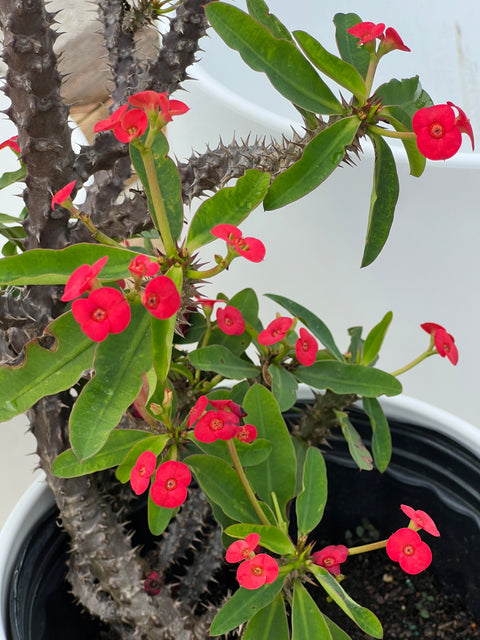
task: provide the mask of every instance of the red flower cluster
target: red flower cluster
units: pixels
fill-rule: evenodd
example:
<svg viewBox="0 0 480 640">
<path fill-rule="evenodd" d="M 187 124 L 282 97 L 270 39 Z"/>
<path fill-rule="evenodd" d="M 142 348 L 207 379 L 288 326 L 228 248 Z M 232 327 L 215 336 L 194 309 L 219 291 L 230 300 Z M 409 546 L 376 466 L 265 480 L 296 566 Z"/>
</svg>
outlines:
<svg viewBox="0 0 480 640">
<path fill-rule="evenodd" d="M 100 121 L 94 125 L 94 132 L 112 130 L 119 142 L 128 143 L 142 136 L 146 130 L 150 118 L 153 125 L 160 129 L 168 122 L 172 120 L 172 116 L 179 115 L 188 111 L 188 107 L 182 102 L 175 100 L 169 100 L 166 93 L 157 93 L 153 91 L 142 91 L 130 97 L 128 102 L 136 108 L 130 109 L 128 104 L 123 105 L 114 111 L 109 118 Z"/>
<path fill-rule="evenodd" d="M 181 297 L 173 281 L 168 276 L 162 275 L 154 278 L 147 283 L 142 298 L 142 303 L 151 314 L 159 319 L 167 319 L 174 315 L 179 309 L 181 302 Z"/>
<path fill-rule="evenodd" d="M 227 224 L 221 224 L 215 226 L 210 232 L 216 237 L 225 240 L 231 249 L 235 250 L 238 254 L 253 262 L 260 262 L 264 259 L 266 251 L 265 247 L 261 241 L 255 238 L 249 237 L 244 238 L 240 230 L 233 225 Z"/>
<path fill-rule="evenodd" d="M 76 269 L 74 271 L 67 281 L 64 292 L 61 300 L 65 302 L 73 300 L 84 293 L 100 286 L 97 276 L 105 265 L 108 259 L 108 256 L 104 256 L 92 265 L 82 265 Z"/>
<path fill-rule="evenodd" d="M 18 135 L 16 135 L 0 143 L 0 150 L 7 147 L 11 149 L 16 153 L 19 154 L 20 152 L 20 148 L 17 141 L 18 139 Z"/>
<path fill-rule="evenodd" d="M 390 559 L 399 563 L 401 568 L 407 573 L 414 575 L 419 573 L 427 568 L 430 564 L 432 560 L 432 553 L 430 548 L 421 538 L 416 530 L 422 529 L 435 536 L 439 536 L 440 534 L 435 524 L 430 516 L 423 511 L 414 509 L 406 505 L 401 505 L 401 509 L 410 519 L 410 523 L 409 527 L 401 528 L 391 535 L 387 542 L 386 551 Z"/>
<path fill-rule="evenodd" d="M 64 187 L 54 194 L 51 203 L 52 210 L 54 210 L 56 205 L 63 206 L 68 203 L 71 199 L 71 194 L 75 186 L 76 182 L 75 180 L 64 186 Z"/>
<path fill-rule="evenodd" d="M 245 540 L 238 540 L 231 544 L 227 550 L 226 555 L 227 562 L 232 563 L 240 562 L 237 572 L 237 579 L 240 585 L 247 589 L 257 589 L 265 584 L 269 584 L 275 581 L 279 572 L 279 568 L 276 560 L 267 554 L 254 554 L 257 548 L 261 537 L 257 533 L 253 533 L 246 536 Z"/>
<path fill-rule="evenodd" d="M 385 29 L 385 24 L 381 23 L 377 24 L 370 22 L 361 22 L 348 29 L 347 32 L 359 39 L 359 45 L 368 43 L 377 38 L 380 40 L 379 54 L 382 55 L 392 50 L 396 49 L 409 52 L 410 50 L 403 42 L 397 31 L 391 27 Z"/>
<path fill-rule="evenodd" d="M 341 573 L 340 568 L 340 564 L 346 560 L 348 555 L 348 548 L 343 545 L 330 545 L 312 554 L 312 559 L 315 564 L 323 567 L 328 570 L 332 574 L 337 576 Z"/>
<path fill-rule="evenodd" d="M 188 466 L 181 462 L 172 460 L 161 463 L 157 469 L 154 482 L 152 484 L 150 492 L 151 497 L 154 503 L 160 506 L 168 508 L 175 508 L 180 506 L 185 500 L 187 496 L 187 487 L 191 481 L 191 474 Z M 148 487 L 156 466 L 156 457 L 154 453 L 150 451 L 145 451 L 139 456 L 135 465 L 132 469 L 130 476 L 130 483 L 133 490 L 137 495 L 144 493 Z"/>
<path fill-rule="evenodd" d="M 421 328 L 428 333 L 433 336 L 434 343 L 438 353 L 442 357 L 447 357 L 453 365 L 456 365 L 459 357 L 458 350 L 455 344 L 454 338 L 440 325 L 430 322 L 421 324 Z"/>
<path fill-rule="evenodd" d="M 275 344 L 283 340 L 291 327 L 293 322 L 293 318 L 283 317 L 278 317 L 269 323 L 267 327 L 259 333 L 258 338 L 259 343 L 265 346 Z"/>
<path fill-rule="evenodd" d="M 231 400 L 210 400 L 205 396 L 201 396 L 191 410 L 187 422 L 188 427 L 195 425 L 194 430 L 195 437 L 201 442 L 209 443 L 218 440 L 229 440 L 235 437 L 242 441 L 248 443 L 255 440 L 257 436 L 257 429 L 252 425 L 240 425 L 240 419 L 246 416 L 242 408 Z M 207 408 L 210 404 L 211 409 Z"/>
<path fill-rule="evenodd" d="M 154 275 L 159 271 L 160 265 L 156 262 L 152 261 L 149 257 L 143 254 L 138 254 L 131 262 L 128 268 L 131 274 L 135 277 L 140 279 L 144 277 L 150 277 Z"/>
<path fill-rule="evenodd" d="M 433 160 L 442 160 L 450 158 L 457 153 L 462 143 L 462 133 L 469 135 L 474 150 L 474 136 L 470 122 L 463 110 L 449 101 L 445 104 L 436 105 L 418 110 L 414 115 L 412 121 L 413 130 L 417 136 L 416 140 L 419 151 L 427 158 Z M 458 116 L 455 112 L 454 108 L 458 111 Z"/>
<path fill-rule="evenodd" d="M 227 305 L 224 309 L 217 309 L 216 318 L 218 326 L 225 334 L 232 335 L 242 335 L 245 330 L 245 321 L 240 311 L 231 305 Z"/>
<path fill-rule="evenodd" d="M 299 333 L 299 337 L 296 342 L 295 347 L 296 356 L 301 365 L 310 366 L 315 362 L 318 349 L 318 341 L 305 329 L 300 327 Z"/>
</svg>

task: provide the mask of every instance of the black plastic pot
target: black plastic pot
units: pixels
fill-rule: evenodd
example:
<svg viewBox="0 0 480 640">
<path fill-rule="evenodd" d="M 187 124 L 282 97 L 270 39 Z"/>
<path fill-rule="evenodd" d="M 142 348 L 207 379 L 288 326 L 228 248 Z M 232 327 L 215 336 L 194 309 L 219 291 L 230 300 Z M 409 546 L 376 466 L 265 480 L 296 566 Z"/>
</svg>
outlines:
<svg viewBox="0 0 480 640">
<path fill-rule="evenodd" d="M 441 537 L 427 540 L 434 554 L 431 569 L 450 592 L 459 594 L 476 616 L 480 618 L 480 580 L 478 572 L 478 553 L 480 537 L 480 465 L 478 457 L 451 439 L 430 429 L 390 421 L 393 443 L 393 460 L 385 473 L 360 471 L 352 461 L 342 437 L 332 439 L 332 449 L 325 451 L 329 482 L 329 499 L 324 518 L 313 534 L 316 538 L 337 543 L 342 542 L 345 531 L 356 527 L 364 517 L 386 537 L 399 527 L 406 525 L 406 519 L 399 507 L 402 503 L 431 513 L 441 533 Z M 11 585 L 9 615 L 11 640 L 100 640 L 103 636 L 102 628 L 85 614 L 74 603 L 65 580 L 68 540 L 57 524 L 57 513 L 53 510 L 38 524 L 18 558 Z M 355 412 L 354 423 L 368 445 L 371 428 L 364 416 Z"/>
</svg>

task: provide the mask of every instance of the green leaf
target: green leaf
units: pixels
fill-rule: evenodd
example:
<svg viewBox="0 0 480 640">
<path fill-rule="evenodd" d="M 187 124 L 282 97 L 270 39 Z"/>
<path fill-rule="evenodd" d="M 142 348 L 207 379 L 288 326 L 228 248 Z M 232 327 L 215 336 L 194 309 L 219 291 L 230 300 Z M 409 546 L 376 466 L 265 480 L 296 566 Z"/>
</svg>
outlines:
<svg viewBox="0 0 480 640">
<path fill-rule="evenodd" d="M 148 520 L 149 528 L 153 535 L 161 535 L 167 527 L 171 519 L 177 513 L 178 509 L 162 507 L 154 503 L 149 493 L 148 504 Z"/>
<path fill-rule="evenodd" d="M 0 224 L 4 225 L 13 224 L 19 224 L 21 217 L 17 216 L 13 216 L 8 214 L 2 213 L 0 213 Z"/>
<path fill-rule="evenodd" d="M 292 640 L 332 640 L 329 628 L 321 612 L 313 599 L 299 580 L 295 580 L 294 585 L 294 589 L 292 611 Z"/>
<path fill-rule="evenodd" d="M 392 453 L 392 448 L 391 435 L 389 425 L 382 408 L 380 404 L 376 398 L 365 397 L 362 399 L 363 407 L 370 420 L 372 431 L 372 451 L 376 467 L 381 472 L 385 471 L 390 461 Z"/>
<path fill-rule="evenodd" d="M 218 504 L 226 515 L 236 521 L 257 523 L 259 519 L 247 497 L 245 490 L 237 474 L 232 467 L 222 459 L 202 454 L 194 454 L 184 459 L 185 463 L 191 468 L 205 493 L 214 503 Z"/>
<path fill-rule="evenodd" d="M 223 188 L 201 204 L 192 219 L 187 238 L 187 248 L 190 253 L 217 239 L 211 234 L 211 229 L 218 224 L 230 224 L 237 226 L 263 201 L 270 183 L 270 174 L 254 169 L 248 169 L 242 177 L 237 180 L 235 186 Z"/>
<path fill-rule="evenodd" d="M 340 627 L 324 614 L 323 615 L 329 629 L 332 639 L 333 640 L 351 640 L 351 637 L 344 631 Z"/>
<path fill-rule="evenodd" d="M 265 210 L 277 209 L 297 200 L 309 193 L 317 187 L 328 177 L 344 158 L 346 145 L 351 144 L 360 125 L 360 120 L 355 116 L 349 116 L 341 119 L 324 129 L 308 143 L 300 159 L 291 167 L 274 179 L 264 200 L 264 206 Z"/>
<path fill-rule="evenodd" d="M 363 46 L 359 46 L 359 39 L 347 32 L 347 29 L 363 21 L 357 14 L 351 13 L 345 14 L 339 13 L 334 16 L 334 23 L 336 27 L 336 40 L 338 49 L 342 59 L 356 68 L 364 79 L 366 77 L 370 60 L 369 52 Z"/>
<path fill-rule="evenodd" d="M 314 38 L 304 31 L 294 31 L 293 34 L 302 49 L 311 62 L 321 71 L 336 82 L 347 89 L 352 93 L 363 103 L 366 96 L 366 88 L 364 80 L 361 75 L 354 66 L 329 52 Z"/>
<path fill-rule="evenodd" d="M 246 63 L 254 70 L 265 72 L 273 85 L 281 94 L 296 105 L 314 113 L 325 114 L 344 114 L 342 105 L 293 43 L 284 39 L 276 39 L 269 30 L 250 16 L 234 6 L 219 2 L 214 2 L 205 7 L 207 17 L 213 27 L 228 46 L 238 51 Z"/>
<path fill-rule="evenodd" d="M 274 600 L 270 604 L 259 611 L 251 618 L 242 637 L 242 640 L 277 640 L 290 640 L 290 635 L 287 620 L 284 600 L 282 594 L 278 594 Z"/>
<path fill-rule="evenodd" d="M 291 541 L 281 530 L 274 526 L 247 524 L 234 524 L 225 530 L 226 534 L 234 538 L 238 538 L 242 539 L 251 533 L 256 533 L 260 535 L 260 545 L 273 552 L 282 555 L 294 555 L 296 551 L 294 546 Z"/>
<path fill-rule="evenodd" d="M 236 440 L 235 445 L 241 463 L 243 467 L 254 466 L 265 461 L 271 453 L 272 449 L 272 443 L 267 440 L 257 437 L 255 441 L 251 443 L 246 443 Z M 218 440 L 211 443 L 196 442 L 197 446 L 208 455 L 212 455 L 221 458 L 231 465 L 232 463 L 225 441 Z"/>
<path fill-rule="evenodd" d="M 336 416 L 339 421 L 343 434 L 348 445 L 349 451 L 353 459 L 361 470 L 365 470 L 369 471 L 373 469 L 372 457 L 370 453 L 363 443 L 358 432 L 351 423 L 346 413 L 340 411 L 334 410 Z"/>
<path fill-rule="evenodd" d="M 116 472 L 116 477 L 120 482 L 125 483 L 129 481 L 132 470 L 136 463 L 139 456 L 146 451 L 152 451 L 157 457 L 162 452 L 166 444 L 170 438 L 170 434 L 165 434 L 154 436 L 145 437 L 149 432 L 144 432 L 144 438 L 128 450 L 120 462 Z M 116 433 L 115 429 L 111 435 Z"/>
<path fill-rule="evenodd" d="M 396 79 L 391 79 L 390 81 L 379 86 L 375 92 L 375 98 L 381 99 L 383 107 L 393 105 L 402 107 L 408 115 L 410 119 L 408 123 L 404 122 L 410 131 L 411 129 L 411 120 L 413 116 L 419 109 L 432 106 L 433 102 L 430 97 L 423 89 L 420 83 L 418 75 L 410 78 L 400 80 Z"/>
<path fill-rule="evenodd" d="M 23 164 L 19 169 L 11 172 L 5 172 L 0 178 L 0 190 L 5 188 L 17 182 L 25 179 L 26 175 L 26 168 Z"/>
<path fill-rule="evenodd" d="M 279 405 L 281 411 L 284 412 L 291 408 L 296 403 L 296 394 L 298 387 L 298 383 L 294 376 L 281 365 L 273 363 L 268 367 L 268 371 L 272 378 L 272 392 Z"/>
<path fill-rule="evenodd" d="M 65 478 L 76 477 L 111 468 L 119 465 L 130 450 L 134 445 L 145 440 L 146 432 L 142 430 L 116 429 L 111 432 L 103 448 L 96 454 L 90 458 L 82 462 L 75 455 L 72 449 L 68 449 L 59 455 L 54 461 L 52 465 L 52 473 L 58 477 Z"/>
<path fill-rule="evenodd" d="M 21 364 L 16 366 L 3 365 L 0 369 L 0 421 L 5 421 L 25 411 L 43 397 L 54 394 L 69 388 L 80 378 L 83 372 L 91 367 L 96 345 L 84 334 L 70 312 L 59 317 L 47 326 L 43 335 L 27 344 L 25 358 Z"/>
<path fill-rule="evenodd" d="M 401 141 L 407 154 L 410 168 L 410 174 L 415 177 L 420 177 L 426 166 L 426 158 L 418 149 L 416 139 L 402 139 Z M 382 119 L 384 116 L 397 131 L 404 132 L 412 130 L 412 119 L 402 107 L 398 106 L 382 107 Z"/>
<path fill-rule="evenodd" d="M 259 372 L 258 368 L 249 362 L 236 356 L 228 349 L 222 345 L 210 345 L 192 351 L 188 356 L 191 364 L 197 369 L 204 371 L 212 371 L 228 378 L 234 379 L 249 378 L 253 378 L 257 376 Z"/>
<path fill-rule="evenodd" d="M 277 303 L 299 319 L 337 360 L 344 362 L 344 357 L 337 346 L 331 333 L 327 326 L 313 313 L 301 305 L 285 297 L 274 294 L 266 294 L 266 296 Z"/>
<path fill-rule="evenodd" d="M 302 490 L 297 497 L 296 506 L 297 519 L 299 536 L 304 536 L 314 529 L 322 519 L 327 499 L 328 490 L 327 485 L 327 473 L 324 458 L 320 450 L 314 447 L 310 447 L 307 451 L 306 457 L 303 469 Z"/>
<path fill-rule="evenodd" d="M 156 174 L 162 197 L 172 237 L 177 241 L 183 228 L 183 205 L 181 191 L 181 182 L 177 167 L 171 158 L 167 156 L 169 149 L 168 142 L 163 132 L 158 132 L 154 140 L 151 150 L 153 156 Z M 144 162 L 141 152 L 134 145 L 130 145 L 130 156 L 136 172 L 142 183 L 148 198 L 149 210 L 156 227 L 159 231 L 159 223 L 156 217 Z"/>
<path fill-rule="evenodd" d="M 269 391 L 259 384 L 254 384 L 246 394 L 243 406 L 247 414 L 248 421 L 257 428 L 258 436 L 274 443 L 274 447 L 270 456 L 262 463 L 246 470 L 247 476 L 258 494 L 271 508 L 275 507 L 272 497 L 272 491 L 276 494 L 280 508 L 284 513 L 287 502 L 293 497 L 295 489 L 296 467 L 296 459 L 292 442 L 277 402 Z"/>
<path fill-rule="evenodd" d="M 349 364 L 325 360 L 327 361 L 318 361 L 309 367 L 299 366 L 295 372 L 296 377 L 302 382 L 318 389 L 329 389 L 339 394 L 347 394 L 354 393 L 362 396 L 377 397 L 383 394 L 390 396 L 398 395 L 402 390 L 402 386 L 396 378 L 385 372 L 378 369 L 357 364 Z"/>
<path fill-rule="evenodd" d="M 385 314 L 383 319 L 371 330 L 365 340 L 361 361 L 361 364 L 367 365 L 373 362 L 377 356 L 383 343 L 385 336 L 391 322 L 393 315 L 391 311 L 390 311 Z"/>
<path fill-rule="evenodd" d="M 325 568 L 311 564 L 310 569 L 319 583 L 337 604 L 365 633 L 370 635 L 374 638 L 383 638 L 383 632 L 381 624 L 377 617 L 368 609 L 357 604 L 345 591 L 335 578 Z"/>
<path fill-rule="evenodd" d="M 375 150 L 375 157 L 374 178 L 372 191 L 368 226 L 364 252 L 361 266 L 365 267 L 372 263 L 380 253 L 388 237 L 393 221 L 395 208 L 399 193 L 399 185 L 395 162 L 391 149 L 381 136 L 370 134 Z"/>
<path fill-rule="evenodd" d="M 70 417 L 70 437 L 72 446 L 77 456 L 83 460 L 93 455 L 102 448 L 113 428 L 120 422 L 122 415 L 139 394 L 142 387 L 142 375 L 152 368 L 152 352 L 150 332 L 150 315 L 142 304 L 132 304 L 132 318 L 126 330 L 119 334 L 111 334 L 102 342 L 98 344 L 94 362 L 95 376 L 86 384 L 74 405 Z"/>
<path fill-rule="evenodd" d="M 247 8 L 250 15 L 269 30 L 275 38 L 281 39 L 281 38 L 292 41 L 294 41 L 288 29 L 280 21 L 275 15 L 271 14 L 267 4 L 262 0 L 247 0 Z"/>
<path fill-rule="evenodd" d="M 61 250 L 41 249 L 34 249 L 12 257 L 0 260 L 0 284 L 10 284 L 19 286 L 33 284 L 65 284 L 75 268 L 85 264 L 90 264 L 107 255 L 109 260 L 98 277 L 102 282 L 118 280 L 128 275 L 128 266 L 137 253 L 125 249 L 90 243 L 79 243 Z"/>
<path fill-rule="evenodd" d="M 256 292 L 251 288 L 245 288 L 236 294 L 231 298 L 229 303 L 241 312 L 246 322 L 247 322 L 253 326 L 255 326 L 258 321 L 259 304 Z"/>
<path fill-rule="evenodd" d="M 283 586 L 288 569 L 280 566 L 279 575 L 273 583 L 266 585 L 254 590 L 247 589 L 240 587 L 221 609 L 214 619 L 210 629 L 210 636 L 216 636 L 224 634 L 238 627 L 272 602 L 280 592 Z"/>
</svg>

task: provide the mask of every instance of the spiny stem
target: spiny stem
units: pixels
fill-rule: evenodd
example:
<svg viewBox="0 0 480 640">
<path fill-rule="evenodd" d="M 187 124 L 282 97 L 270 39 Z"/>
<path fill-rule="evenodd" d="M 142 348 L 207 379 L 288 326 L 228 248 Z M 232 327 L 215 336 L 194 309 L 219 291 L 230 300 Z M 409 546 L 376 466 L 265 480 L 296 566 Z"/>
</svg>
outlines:
<svg viewBox="0 0 480 640">
<path fill-rule="evenodd" d="M 235 469 L 243 486 L 248 498 L 261 522 L 266 525 L 270 526 L 270 523 L 267 518 L 262 509 L 245 474 L 244 470 L 242 466 L 233 440 L 228 440 L 227 443 L 228 450 Z"/>
</svg>

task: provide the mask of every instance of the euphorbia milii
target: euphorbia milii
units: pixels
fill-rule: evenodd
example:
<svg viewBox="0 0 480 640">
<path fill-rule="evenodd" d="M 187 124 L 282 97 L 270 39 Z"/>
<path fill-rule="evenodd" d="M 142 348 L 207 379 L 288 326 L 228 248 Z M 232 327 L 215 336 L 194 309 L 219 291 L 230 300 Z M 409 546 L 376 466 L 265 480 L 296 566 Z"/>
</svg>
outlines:
<svg viewBox="0 0 480 640">
<path fill-rule="evenodd" d="M 125 330 L 130 321 L 131 315 L 131 310 L 129 304 L 120 291 L 109 287 L 105 287 L 93 290 L 87 298 L 80 298 L 74 301 L 72 305 L 72 312 L 74 317 L 80 325 L 83 332 L 91 339 L 98 342 L 103 341 L 110 333 L 115 334 L 120 333 Z"/>
<path fill-rule="evenodd" d="M 265 256 L 265 247 L 261 241 L 252 237 L 243 237 L 242 232 L 238 228 L 233 225 L 227 224 L 218 224 L 210 232 L 218 238 L 225 240 L 229 246 L 233 249 L 240 255 L 253 262 L 261 262 Z"/>
<path fill-rule="evenodd" d="M 432 560 L 432 553 L 430 548 L 426 543 L 422 541 L 418 533 L 410 528 L 401 528 L 391 535 L 387 542 L 386 549 L 388 556 L 394 561 L 399 563 L 401 568 L 407 573 L 412 574 L 416 574 L 426 569 L 430 564 Z"/>
<path fill-rule="evenodd" d="M 459 356 L 457 347 L 456 347 L 454 339 L 442 326 L 435 323 L 428 322 L 421 325 L 422 329 L 433 336 L 434 344 L 440 357 L 447 357 L 453 365 L 457 364 Z"/>
<path fill-rule="evenodd" d="M 448 103 L 422 108 L 415 113 L 412 120 L 412 127 L 417 136 L 417 146 L 420 152 L 427 158 L 433 160 L 447 159 L 455 155 L 460 148 L 462 141 L 462 132 L 467 133 L 474 145 L 473 132 L 468 119 L 462 111 L 452 103 Z M 454 106 L 459 110 L 459 116 L 455 115 Z"/>
<path fill-rule="evenodd" d="M 135 494 L 140 495 L 149 487 L 150 479 L 155 470 L 156 464 L 156 457 L 154 453 L 150 451 L 144 451 L 138 458 L 136 463 L 131 472 L 130 477 L 130 483 Z"/>
<path fill-rule="evenodd" d="M 160 506 L 168 508 L 175 508 L 180 506 L 185 500 L 187 496 L 187 487 L 191 481 L 191 473 L 187 465 L 181 462 L 172 460 L 162 463 L 158 468 L 155 476 L 155 480 L 151 487 L 150 494 L 154 503 Z"/>
<path fill-rule="evenodd" d="M 218 326 L 226 335 L 240 335 L 244 333 L 245 329 L 245 322 L 240 311 L 231 305 L 227 305 L 224 309 L 218 308 L 216 316 Z"/>
<path fill-rule="evenodd" d="M 178 311 L 181 301 L 180 295 L 173 281 L 167 276 L 157 276 L 148 282 L 142 297 L 142 303 L 153 316 L 160 319 L 166 319 L 171 317 Z"/>
<path fill-rule="evenodd" d="M 293 318 L 283 317 L 278 317 L 269 323 L 267 327 L 259 333 L 258 340 L 259 343 L 266 346 L 277 343 L 284 339 L 293 322 Z"/>
<path fill-rule="evenodd" d="M 73 300 L 82 295 L 84 292 L 92 290 L 96 285 L 100 286 L 97 277 L 100 272 L 105 265 L 109 256 L 105 256 L 97 261 L 92 265 L 82 265 L 75 269 L 66 284 L 63 296 L 62 296 L 61 300 L 65 302 Z"/>
<path fill-rule="evenodd" d="M 348 555 L 348 548 L 343 545 L 330 545 L 312 554 L 312 559 L 315 564 L 323 567 L 334 575 L 340 575 L 341 571 L 340 568 L 340 564 L 346 560 Z"/>
</svg>

